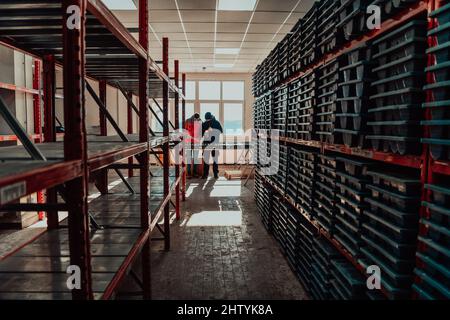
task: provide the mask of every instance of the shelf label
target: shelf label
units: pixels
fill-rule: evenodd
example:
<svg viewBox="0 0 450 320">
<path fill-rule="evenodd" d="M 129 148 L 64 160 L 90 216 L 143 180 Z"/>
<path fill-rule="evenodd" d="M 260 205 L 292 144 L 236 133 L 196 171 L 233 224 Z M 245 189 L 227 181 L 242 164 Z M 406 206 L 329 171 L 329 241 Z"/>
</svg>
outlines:
<svg viewBox="0 0 450 320">
<path fill-rule="evenodd" d="M 12 201 L 20 198 L 26 195 L 26 183 L 27 182 L 23 181 L 10 185 L 6 186 L 0 189 L 0 205 L 2 205 Z"/>
</svg>

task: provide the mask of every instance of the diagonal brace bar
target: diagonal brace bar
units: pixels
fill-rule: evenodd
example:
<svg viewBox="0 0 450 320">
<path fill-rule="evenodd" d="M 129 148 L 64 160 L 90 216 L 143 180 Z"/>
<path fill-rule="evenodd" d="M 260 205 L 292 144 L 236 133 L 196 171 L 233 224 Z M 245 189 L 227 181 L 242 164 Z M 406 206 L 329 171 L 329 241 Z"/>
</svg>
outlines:
<svg viewBox="0 0 450 320">
<path fill-rule="evenodd" d="M 106 117 L 115 130 L 123 141 L 124 142 L 129 142 L 128 138 L 126 136 L 122 131 L 112 116 L 109 112 L 106 107 L 97 95 L 89 83 L 86 80 L 86 88 L 92 97 L 99 107 L 101 111 Z"/>
<path fill-rule="evenodd" d="M 6 122 L 23 145 L 26 150 L 33 160 L 47 161 L 46 157 L 42 154 L 40 150 L 36 147 L 29 137 L 25 130 L 10 111 L 2 97 L 0 97 L 0 115 L 2 115 Z"/>
</svg>

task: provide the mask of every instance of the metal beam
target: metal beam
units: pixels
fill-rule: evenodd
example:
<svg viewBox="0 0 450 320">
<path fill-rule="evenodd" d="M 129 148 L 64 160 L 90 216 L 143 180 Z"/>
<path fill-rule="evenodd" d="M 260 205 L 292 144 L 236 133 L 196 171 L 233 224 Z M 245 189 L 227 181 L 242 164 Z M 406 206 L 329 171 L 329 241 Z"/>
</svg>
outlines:
<svg viewBox="0 0 450 320">
<path fill-rule="evenodd" d="M 169 142 L 165 142 L 163 146 L 163 159 L 164 164 L 163 169 L 163 177 L 164 199 L 170 194 L 169 178 L 170 170 L 169 172 L 170 159 L 169 146 L 170 148 Z M 164 80 L 163 85 L 163 136 L 169 136 L 169 87 L 168 83 Z M 170 209 L 167 203 L 164 208 L 164 232 L 166 240 L 165 243 L 165 249 L 166 251 L 170 250 Z M 165 37 L 163 40 L 163 71 L 168 78 L 169 74 L 169 40 Z"/>
<path fill-rule="evenodd" d="M 83 176 L 66 183 L 67 193 L 69 239 L 70 257 L 70 264 L 80 267 L 81 273 L 81 288 L 72 290 L 73 299 L 80 300 L 93 299 L 89 228 L 89 216 L 87 210 L 88 170 L 87 159 L 87 147 L 85 121 L 85 99 L 84 95 L 85 83 L 85 38 L 86 28 L 85 24 L 87 0 L 62 0 L 64 57 L 63 67 L 64 89 L 64 108 L 65 128 L 64 151 L 66 161 L 75 160 L 81 160 L 83 164 Z M 81 18 L 78 28 L 69 28 L 67 22 L 71 16 L 70 6 L 76 6 L 80 8 Z"/>
<path fill-rule="evenodd" d="M 119 169 L 114 169 L 114 170 L 116 173 L 120 178 L 130 192 L 131 194 L 135 194 L 136 193 L 132 186 L 129 183 L 125 178 Z"/>
<path fill-rule="evenodd" d="M 186 144 L 184 140 L 183 141 L 184 146 L 183 149 L 183 164 L 182 191 L 182 201 L 186 201 L 186 182 L 187 178 L 186 163 Z M 186 119 L 186 102 L 183 97 L 182 101 L 182 129 L 186 129 L 185 125 Z M 182 75 L 182 92 L 184 98 L 186 94 L 186 75 L 184 72 Z"/>
<path fill-rule="evenodd" d="M 119 136 L 124 142 L 129 142 L 128 138 L 126 136 L 122 131 L 99 97 L 97 95 L 94 90 L 87 81 L 85 81 L 85 85 L 87 90 L 90 94 L 100 109 L 103 114 L 104 114 Z"/>
<path fill-rule="evenodd" d="M 56 127 L 55 122 L 56 118 L 55 111 L 56 77 L 56 70 L 55 57 L 51 55 L 46 55 L 43 59 L 43 91 L 44 113 L 44 142 L 56 142 Z M 59 222 L 58 211 L 50 210 L 47 213 L 47 225 L 48 229 L 57 229 L 59 226 Z M 49 204 L 58 202 L 57 192 L 55 188 L 51 188 L 46 190 L 46 202 Z"/>
<path fill-rule="evenodd" d="M 162 111 L 163 113 L 163 110 L 161 106 L 154 97 L 153 99 L 152 97 L 152 99 L 157 106 L 161 113 Z M 172 129 L 175 129 L 175 127 L 169 118 L 169 124 Z M 155 114 L 154 110 L 152 108 L 152 112 Z"/>
<path fill-rule="evenodd" d="M 149 134 L 148 125 L 149 121 L 148 110 L 148 92 L 149 74 L 148 70 L 149 66 L 149 11 L 148 0 L 139 0 L 139 42 L 145 51 L 145 57 L 139 56 L 139 141 L 148 143 L 149 139 Z M 149 202 L 149 153 L 146 152 L 141 155 L 141 168 L 139 173 L 140 181 L 140 193 L 141 227 L 148 231 L 150 227 Z M 148 237 L 144 243 L 141 255 L 143 294 L 143 299 L 151 299 L 151 276 L 150 253 L 150 237 Z"/>
<path fill-rule="evenodd" d="M 95 184 L 101 194 L 108 194 L 108 170 L 105 168 L 98 171 L 95 176 Z M 100 132 L 100 136 L 107 136 L 107 121 L 105 113 L 99 107 L 99 116 Z M 107 85 L 106 81 L 102 80 L 99 83 L 99 99 L 105 107 L 107 104 Z"/>
<path fill-rule="evenodd" d="M 127 132 L 128 134 L 132 134 L 134 133 L 133 126 L 133 112 L 132 105 L 134 105 L 132 100 L 133 96 L 134 95 L 130 92 L 129 91 L 126 95 L 127 101 Z M 128 159 L 128 163 L 130 166 L 128 169 L 128 177 L 130 178 L 134 176 L 134 171 L 132 167 L 133 165 L 134 159 L 135 158 L 131 157 Z"/>
<path fill-rule="evenodd" d="M 4 99 L 0 95 L 0 115 L 4 118 L 6 122 L 13 132 L 18 138 L 32 159 L 35 160 L 46 161 L 47 159 L 45 157 L 35 145 L 31 140 L 26 132 L 26 131 L 10 111 Z"/>
<path fill-rule="evenodd" d="M 174 111 L 175 131 L 179 131 L 179 96 L 178 91 L 176 93 L 175 91 L 174 106 L 175 110 Z M 175 202 L 176 220 L 180 220 L 181 216 L 180 207 L 180 184 L 177 183 L 175 193 Z M 174 64 L 174 78 L 175 86 L 179 89 L 179 61 L 175 59 Z M 175 154 L 175 158 L 176 162 L 175 167 L 175 175 L 177 181 L 180 176 L 180 167 L 179 160 L 182 154 L 178 153 L 180 154 Z"/>
</svg>

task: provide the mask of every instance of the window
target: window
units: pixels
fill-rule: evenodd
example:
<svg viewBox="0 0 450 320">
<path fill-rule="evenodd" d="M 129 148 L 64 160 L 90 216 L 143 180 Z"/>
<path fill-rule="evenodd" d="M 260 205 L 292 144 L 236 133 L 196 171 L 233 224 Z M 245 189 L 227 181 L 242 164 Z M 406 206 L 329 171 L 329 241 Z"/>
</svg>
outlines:
<svg viewBox="0 0 450 320">
<path fill-rule="evenodd" d="M 223 81 L 215 80 L 192 80 L 187 82 L 186 87 L 186 95 L 187 99 L 186 108 L 186 118 L 191 117 L 195 111 L 199 113 L 202 120 L 204 121 L 205 113 L 211 112 L 222 125 L 224 130 L 224 135 L 234 136 L 243 135 L 245 128 L 245 114 L 246 82 L 237 78 Z"/>
<path fill-rule="evenodd" d="M 189 100 L 196 100 L 196 82 L 194 81 L 187 81 L 186 84 L 186 99 Z"/>
<path fill-rule="evenodd" d="M 225 81 L 227 82 L 223 82 L 223 100 L 228 100 L 243 101 L 244 99 L 244 82 L 242 81 Z"/>
<path fill-rule="evenodd" d="M 221 90 L 220 85 L 221 85 L 220 81 L 200 81 L 199 84 L 199 91 L 200 89 L 199 98 L 201 100 L 221 100 Z"/>
<path fill-rule="evenodd" d="M 194 103 L 186 103 L 185 106 L 185 116 L 186 116 L 185 120 L 189 119 L 190 118 L 194 115 L 195 112 Z M 184 128 L 184 126 L 182 116 L 182 106 L 180 103 L 180 109 L 179 113 L 180 117 L 179 116 L 180 122 L 180 128 Z"/>
<path fill-rule="evenodd" d="M 226 135 L 241 135 L 244 133 L 243 126 L 243 103 L 224 103 L 224 129 Z"/>
<path fill-rule="evenodd" d="M 204 122 L 205 118 L 205 114 L 208 112 L 212 113 L 213 116 L 217 118 L 216 119 L 220 120 L 220 104 L 218 103 L 201 103 L 200 114 L 200 116 Z"/>
<path fill-rule="evenodd" d="M 186 103 L 185 106 L 185 111 L 186 119 L 188 119 L 194 115 L 195 111 L 194 107 L 194 103 Z"/>
</svg>

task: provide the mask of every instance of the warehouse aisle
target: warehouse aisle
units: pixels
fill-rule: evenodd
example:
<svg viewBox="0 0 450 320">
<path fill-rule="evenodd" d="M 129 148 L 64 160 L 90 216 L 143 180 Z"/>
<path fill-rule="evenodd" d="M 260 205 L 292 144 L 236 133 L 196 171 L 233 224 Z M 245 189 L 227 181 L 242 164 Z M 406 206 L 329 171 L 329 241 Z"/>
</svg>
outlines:
<svg viewBox="0 0 450 320">
<path fill-rule="evenodd" d="M 306 294 L 288 265 L 275 241 L 266 231 L 260 221 L 254 200 L 253 182 L 250 182 L 248 188 L 241 186 L 241 181 L 228 181 L 223 178 L 219 180 L 192 180 L 187 189 L 188 200 L 184 205 L 183 211 L 186 216 L 179 222 L 175 222 L 172 228 L 172 250 L 166 254 L 159 246 L 155 246 L 152 253 L 153 291 L 153 299 L 306 299 Z"/>
</svg>

